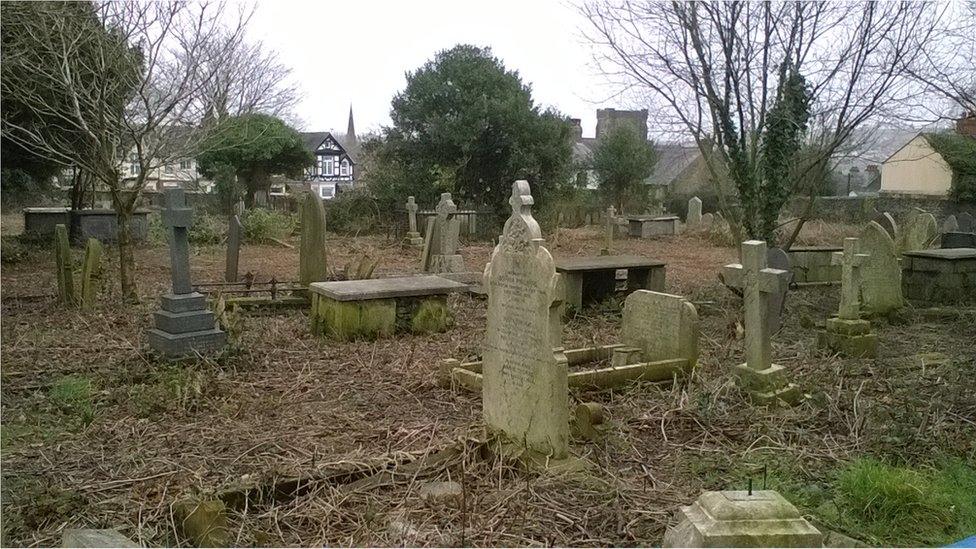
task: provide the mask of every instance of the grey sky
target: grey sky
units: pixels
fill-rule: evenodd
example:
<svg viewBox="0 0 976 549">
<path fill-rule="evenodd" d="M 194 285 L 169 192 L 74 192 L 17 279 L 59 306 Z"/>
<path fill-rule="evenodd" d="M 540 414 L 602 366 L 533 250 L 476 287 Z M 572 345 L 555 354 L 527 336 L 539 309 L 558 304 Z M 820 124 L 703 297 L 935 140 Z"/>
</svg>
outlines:
<svg viewBox="0 0 976 549">
<path fill-rule="evenodd" d="M 590 52 L 580 35 L 581 19 L 572 6 L 561 0 L 522 0 L 462 1 L 430 0 L 403 1 L 357 0 L 343 2 L 298 0 L 281 1 L 265 0 L 258 2 L 249 34 L 277 51 L 284 63 L 292 67 L 305 97 L 297 110 L 305 130 L 345 130 L 350 102 L 354 109 L 357 133 L 373 131 L 389 122 L 390 103 L 394 94 L 405 87 L 404 72 L 415 69 L 439 51 L 463 42 L 490 47 L 509 69 L 515 69 L 532 88 L 536 103 L 554 106 L 566 115 L 583 118 L 584 135 L 592 135 L 595 124 L 595 109 L 600 106 L 628 107 L 605 100 L 609 96 L 590 66 Z"/>
</svg>

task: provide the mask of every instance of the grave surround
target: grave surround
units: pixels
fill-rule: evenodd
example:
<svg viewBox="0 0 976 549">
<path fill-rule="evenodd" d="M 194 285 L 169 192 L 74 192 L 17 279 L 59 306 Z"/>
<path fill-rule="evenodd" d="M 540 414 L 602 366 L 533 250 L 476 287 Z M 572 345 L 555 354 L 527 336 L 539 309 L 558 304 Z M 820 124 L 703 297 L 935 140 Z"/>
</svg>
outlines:
<svg viewBox="0 0 976 549">
<path fill-rule="evenodd" d="M 976 303 L 976 248 L 950 248 L 942 249 L 905 252 L 902 261 L 902 286 L 905 296 L 912 301 L 924 304 L 935 304 L 952 305 Z"/>
</svg>

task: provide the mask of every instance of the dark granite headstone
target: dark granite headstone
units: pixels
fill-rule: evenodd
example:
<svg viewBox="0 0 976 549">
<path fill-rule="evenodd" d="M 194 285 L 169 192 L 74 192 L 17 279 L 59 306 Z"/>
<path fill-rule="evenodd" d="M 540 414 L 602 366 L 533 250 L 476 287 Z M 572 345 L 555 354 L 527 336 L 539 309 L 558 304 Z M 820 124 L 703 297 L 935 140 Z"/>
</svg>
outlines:
<svg viewBox="0 0 976 549">
<path fill-rule="evenodd" d="M 964 212 L 957 217 L 958 231 L 966 233 L 976 233 L 976 218 L 967 212 Z"/>
</svg>

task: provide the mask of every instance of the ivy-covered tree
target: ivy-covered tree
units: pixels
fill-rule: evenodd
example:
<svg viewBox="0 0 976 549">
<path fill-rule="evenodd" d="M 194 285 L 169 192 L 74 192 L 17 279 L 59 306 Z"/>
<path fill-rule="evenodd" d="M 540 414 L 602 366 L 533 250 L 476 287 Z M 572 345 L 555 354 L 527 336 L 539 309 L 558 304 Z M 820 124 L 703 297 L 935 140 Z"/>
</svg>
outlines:
<svg viewBox="0 0 976 549">
<path fill-rule="evenodd" d="M 641 206 L 646 198 L 645 181 L 653 171 L 657 158 L 653 145 L 630 124 L 617 124 L 599 139 L 592 160 L 592 166 L 597 177 L 600 191 L 606 201 L 615 206 L 618 212 L 623 212 L 627 205 Z"/>
<path fill-rule="evenodd" d="M 231 167 L 245 190 L 245 203 L 248 207 L 253 206 L 256 193 L 269 191 L 271 175 L 284 175 L 292 177 L 300 177 L 303 170 L 313 164 L 315 158 L 306 147 L 300 135 L 280 119 L 265 114 L 250 114 L 245 116 L 232 117 L 220 122 L 202 146 L 203 152 L 198 157 L 199 169 L 204 176 L 213 177 L 226 173 L 227 167 Z"/>
<path fill-rule="evenodd" d="M 505 210 L 512 182 L 517 179 L 528 179 L 538 202 L 542 201 L 547 191 L 568 181 L 571 153 L 571 133 L 568 123 L 555 111 L 542 109 L 532 101 L 530 88 L 522 82 L 517 72 L 507 70 L 490 50 L 467 45 L 459 45 L 440 53 L 417 70 L 407 74 L 407 86 L 392 101 L 392 126 L 385 129 L 383 139 L 366 150 L 373 162 L 363 174 L 384 206 L 398 205 L 410 194 L 420 197 L 435 196 L 438 191 L 450 191 L 463 201 L 492 206 L 500 212 Z"/>
</svg>

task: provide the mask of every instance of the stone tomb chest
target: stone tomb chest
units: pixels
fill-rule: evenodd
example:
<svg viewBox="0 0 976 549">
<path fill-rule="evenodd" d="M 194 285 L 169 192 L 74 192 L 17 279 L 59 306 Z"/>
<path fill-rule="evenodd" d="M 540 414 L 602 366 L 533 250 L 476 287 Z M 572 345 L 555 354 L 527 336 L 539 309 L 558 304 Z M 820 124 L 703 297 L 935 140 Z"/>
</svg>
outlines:
<svg viewBox="0 0 976 549">
<path fill-rule="evenodd" d="M 949 249 L 922 250 L 905 252 L 902 258 L 902 287 L 904 296 L 908 299 L 922 303 L 943 304 L 951 305 L 976 303 L 976 248 L 953 248 Z"/>
<path fill-rule="evenodd" d="M 405 277 L 312 283 L 309 287 L 311 299 L 311 329 L 314 334 L 321 334 L 341 340 L 361 338 L 370 339 L 389 336 L 398 331 L 421 333 L 442 332 L 453 321 L 447 305 L 448 293 L 466 290 L 468 286 L 436 275 Z"/>
<path fill-rule="evenodd" d="M 841 266 L 832 264 L 832 253 L 843 251 L 842 247 L 832 247 L 818 246 L 816 247 L 791 247 L 788 254 L 793 275 L 793 281 L 798 284 L 820 284 L 839 283 L 841 279 Z"/>
<path fill-rule="evenodd" d="M 555 260 L 555 270 L 563 276 L 566 292 L 565 300 L 567 304 L 579 309 L 585 304 L 599 302 L 615 292 L 616 285 L 616 274 L 618 270 L 627 270 L 627 292 L 643 289 L 663 292 L 665 285 L 665 272 L 666 266 L 664 262 L 631 255 L 607 256 L 560 258 Z"/>
<path fill-rule="evenodd" d="M 627 216 L 630 237 L 646 238 L 657 235 L 673 235 L 679 233 L 679 225 L 680 219 L 676 216 L 640 216 Z"/>
</svg>

